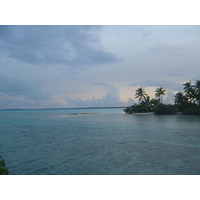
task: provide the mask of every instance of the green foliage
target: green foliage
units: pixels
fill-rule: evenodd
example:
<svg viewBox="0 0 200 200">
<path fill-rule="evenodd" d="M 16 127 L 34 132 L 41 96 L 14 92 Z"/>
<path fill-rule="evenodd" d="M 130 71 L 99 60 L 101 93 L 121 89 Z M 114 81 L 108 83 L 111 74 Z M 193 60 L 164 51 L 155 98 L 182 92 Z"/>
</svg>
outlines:
<svg viewBox="0 0 200 200">
<path fill-rule="evenodd" d="M 183 112 L 187 109 L 195 106 L 196 104 L 188 102 L 184 102 L 186 103 L 183 103 L 179 105 L 177 105 L 178 109 L 179 112 Z"/>
<path fill-rule="evenodd" d="M 196 106 L 193 106 L 189 108 L 188 108 L 182 113 L 186 114 L 199 115 L 200 115 L 200 106 L 198 105 L 194 105 Z"/>
<path fill-rule="evenodd" d="M 160 99 L 151 99 L 148 105 L 148 109 L 150 112 L 154 112 L 156 108 L 160 103 Z"/>
<path fill-rule="evenodd" d="M 128 108 L 123 109 L 126 114 L 132 114 L 133 112 L 132 113 L 132 108 L 130 107 L 126 107 Z"/>
<path fill-rule="evenodd" d="M 154 112 L 156 113 L 154 114 L 176 114 L 177 112 L 177 106 L 176 105 L 172 105 L 168 104 L 169 105 L 165 104 L 159 104 L 156 108 Z"/>
<path fill-rule="evenodd" d="M 195 96 L 196 100 L 198 103 L 199 106 L 200 104 L 200 82 L 198 79 L 195 84 Z"/>
<path fill-rule="evenodd" d="M 184 84 L 183 92 L 182 93 L 180 92 L 175 95 L 175 103 L 178 107 L 180 112 L 182 112 L 195 106 L 196 105 L 200 105 L 200 82 L 198 79 L 194 85 L 192 85 L 191 81 Z"/>
<path fill-rule="evenodd" d="M 124 108 L 125 113 L 129 114 L 138 113 L 144 113 L 148 112 L 148 108 L 147 110 L 146 105 L 144 102 L 139 103 L 141 104 L 135 104 L 131 106 L 126 108 L 125 110 Z"/>
<path fill-rule="evenodd" d="M 134 108 L 136 113 L 145 113 L 149 111 L 145 102 L 143 100 L 140 104 L 135 106 L 135 108 Z"/>
<path fill-rule="evenodd" d="M 8 169 L 6 167 L 5 162 L 1 157 L 0 155 L 0 175 L 9 175 Z"/>
</svg>

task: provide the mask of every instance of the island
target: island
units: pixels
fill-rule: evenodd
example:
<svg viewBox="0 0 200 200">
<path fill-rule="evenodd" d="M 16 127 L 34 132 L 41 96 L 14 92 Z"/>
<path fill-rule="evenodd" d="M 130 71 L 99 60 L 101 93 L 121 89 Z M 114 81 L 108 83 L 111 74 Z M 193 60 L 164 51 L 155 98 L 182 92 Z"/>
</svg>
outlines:
<svg viewBox="0 0 200 200">
<path fill-rule="evenodd" d="M 156 88 L 155 95 L 156 98 L 151 99 L 149 95 L 146 93 L 145 88 L 141 87 L 136 90 L 135 98 L 139 98 L 139 103 L 128 107 L 124 109 L 125 114 L 144 113 L 153 112 L 156 114 L 178 114 L 176 113 L 188 114 L 199 115 L 200 113 L 200 82 L 198 79 L 195 84 L 192 84 L 191 81 L 185 83 L 184 86 L 183 91 L 181 92 L 176 93 L 175 98 L 174 104 L 163 104 L 162 101 L 162 96 L 165 95 L 166 89 L 165 91 L 162 87 Z"/>
</svg>

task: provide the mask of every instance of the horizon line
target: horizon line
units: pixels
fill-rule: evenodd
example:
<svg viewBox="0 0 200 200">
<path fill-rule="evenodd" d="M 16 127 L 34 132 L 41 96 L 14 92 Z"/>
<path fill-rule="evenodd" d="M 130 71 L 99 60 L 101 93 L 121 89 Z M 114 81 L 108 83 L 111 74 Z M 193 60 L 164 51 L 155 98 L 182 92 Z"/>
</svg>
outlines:
<svg viewBox="0 0 200 200">
<path fill-rule="evenodd" d="M 100 107 L 102 106 L 98 106 L 96 107 L 79 107 L 63 108 L 12 108 L 0 109 L 0 111 L 13 110 L 49 110 L 64 109 L 87 109 L 102 108 L 125 108 L 128 106 L 112 106 L 114 107 L 110 106 L 106 106 Z"/>
</svg>

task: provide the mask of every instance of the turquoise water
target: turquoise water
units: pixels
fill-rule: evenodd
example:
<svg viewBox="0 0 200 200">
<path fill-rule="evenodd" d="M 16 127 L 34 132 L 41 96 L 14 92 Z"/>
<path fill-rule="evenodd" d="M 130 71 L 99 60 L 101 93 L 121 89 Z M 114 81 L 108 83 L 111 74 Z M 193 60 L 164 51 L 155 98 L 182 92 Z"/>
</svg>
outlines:
<svg viewBox="0 0 200 200">
<path fill-rule="evenodd" d="M 152 174 L 169 175 L 180 174 L 178 175 L 192 174 L 196 175 L 200 174 L 200 116 L 178 115 L 163 115 L 145 114 L 125 115 L 122 108 L 109 108 L 105 109 L 78 109 L 44 110 L 26 110 L 0 111 L 0 154 L 4 159 L 9 170 L 10 174 L 36 175 L 36 174 L 85 175 L 145 175 Z"/>
</svg>

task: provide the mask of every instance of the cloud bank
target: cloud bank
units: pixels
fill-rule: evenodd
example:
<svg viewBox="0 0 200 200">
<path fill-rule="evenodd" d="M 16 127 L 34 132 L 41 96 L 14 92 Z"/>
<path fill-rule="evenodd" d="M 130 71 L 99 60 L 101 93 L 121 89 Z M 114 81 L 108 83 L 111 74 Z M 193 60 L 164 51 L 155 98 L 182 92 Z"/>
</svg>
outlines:
<svg viewBox="0 0 200 200">
<path fill-rule="evenodd" d="M 134 100 L 130 98 L 127 102 L 124 102 L 120 101 L 119 90 L 113 86 L 111 85 L 110 84 L 107 88 L 107 92 L 106 95 L 101 98 L 97 98 L 93 97 L 94 98 L 82 100 L 81 98 L 74 98 L 76 99 L 68 98 L 68 96 L 65 100 L 69 103 L 67 104 L 71 106 L 69 107 L 104 107 L 105 105 L 108 107 L 112 107 L 127 106 L 134 103 Z"/>
</svg>

